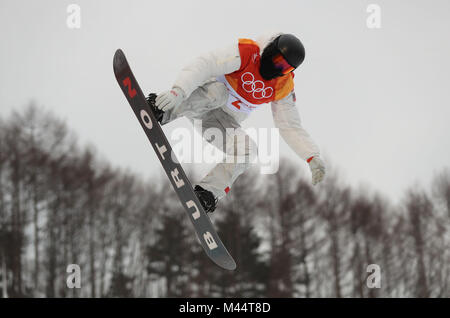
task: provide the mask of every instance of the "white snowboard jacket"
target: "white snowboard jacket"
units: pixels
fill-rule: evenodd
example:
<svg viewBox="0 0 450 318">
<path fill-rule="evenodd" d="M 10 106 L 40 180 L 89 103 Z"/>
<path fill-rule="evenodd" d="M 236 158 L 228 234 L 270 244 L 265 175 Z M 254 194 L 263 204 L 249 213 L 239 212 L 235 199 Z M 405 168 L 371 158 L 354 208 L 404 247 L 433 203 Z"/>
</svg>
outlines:
<svg viewBox="0 0 450 318">
<path fill-rule="evenodd" d="M 194 90 L 210 80 L 226 74 L 232 73 L 240 68 L 241 62 L 238 41 L 236 43 L 200 56 L 181 70 L 173 86 L 183 90 L 187 98 Z M 300 117 L 295 104 L 295 95 L 293 90 L 289 95 L 282 99 L 271 103 L 271 108 L 275 126 L 279 129 L 280 134 L 285 141 L 302 159 L 306 160 L 311 157 L 320 155 L 319 149 L 306 130 L 302 127 Z M 280 33 L 267 35 L 263 35 L 256 40 L 262 52 L 268 43 Z M 237 112 L 229 115 L 233 116 L 240 122 L 246 118 L 248 114 Z M 226 106 L 227 113 L 231 113 Z"/>
</svg>

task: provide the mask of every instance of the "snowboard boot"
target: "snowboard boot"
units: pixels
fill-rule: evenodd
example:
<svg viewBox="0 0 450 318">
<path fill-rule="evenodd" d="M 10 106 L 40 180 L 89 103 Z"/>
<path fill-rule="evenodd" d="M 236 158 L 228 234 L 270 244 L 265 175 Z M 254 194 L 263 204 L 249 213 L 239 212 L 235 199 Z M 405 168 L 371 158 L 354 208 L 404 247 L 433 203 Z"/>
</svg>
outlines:
<svg viewBox="0 0 450 318">
<path fill-rule="evenodd" d="M 155 102 L 157 95 L 154 93 L 150 93 L 146 99 L 157 121 L 161 124 L 162 119 L 163 117 L 164 111 L 161 110 L 156 107 Z"/>
<path fill-rule="evenodd" d="M 206 213 L 210 213 L 214 212 L 218 200 L 214 197 L 213 193 L 205 189 L 198 185 L 196 185 L 194 189 L 194 191 L 203 207 Z"/>
</svg>

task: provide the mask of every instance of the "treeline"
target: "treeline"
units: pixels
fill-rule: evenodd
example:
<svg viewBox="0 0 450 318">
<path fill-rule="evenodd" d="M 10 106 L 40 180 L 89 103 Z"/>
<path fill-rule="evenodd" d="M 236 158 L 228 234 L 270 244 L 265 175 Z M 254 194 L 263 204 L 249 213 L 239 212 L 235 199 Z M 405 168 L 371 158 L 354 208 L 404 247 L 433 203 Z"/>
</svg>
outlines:
<svg viewBox="0 0 450 318">
<path fill-rule="evenodd" d="M 166 178 L 161 174 L 157 180 L 144 180 L 132 172 L 111 166 L 90 147 L 82 147 L 64 121 L 38 107 L 30 106 L 22 113 L 15 112 L 6 118 L 0 118 L 0 295 L 4 297 L 301 297 L 450 297 L 450 171 L 443 169 L 434 179 L 429 190 L 412 187 L 404 196 L 401 204 L 394 206 L 379 193 L 347 187 L 331 168 L 323 185 L 311 188 L 309 174 L 303 175 L 297 164 L 283 161 L 276 175 L 260 175 L 254 170 L 240 177 L 212 217 L 220 236 L 237 262 L 238 269 L 233 272 L 221 270 L 204 255 L 181 205 Z M 79 264 L 81 271 L 81 288 L 68 288 L 66 267 L 70 264 Z M 369 288 L 368 282 L 372 273 L 367 271 L 369 263 L 378 265 L 381 273 L 380 288 Z"/>
</svg>

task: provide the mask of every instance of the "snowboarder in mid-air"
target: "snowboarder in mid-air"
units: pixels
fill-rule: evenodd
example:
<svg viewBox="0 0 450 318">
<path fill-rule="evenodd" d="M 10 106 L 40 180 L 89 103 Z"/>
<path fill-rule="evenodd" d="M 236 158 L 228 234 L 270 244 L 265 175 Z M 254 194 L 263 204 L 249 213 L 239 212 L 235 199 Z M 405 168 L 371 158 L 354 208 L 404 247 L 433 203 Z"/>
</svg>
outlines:
<svg viewBox="0 0 450 318">
<path fill-rule="evenodd" d="M 227 194 L 235 180 L 248 168 L 257 151 L 256 145 L 241 127 L 241 122 L 248 117 L 250 113 L 262 104 L 270 102 L 275 125 L 283 138 L 296 153 L 309 164 L 312 175 L 312 184 L 315 185 L 323 179 L 326 167 L 320 157 L 319 149 L 312 139 L 302 126 L 295 103 L 296 99 L 294 91 L 294 70 L 304 61 L 305 51 L 300 39 L 291 34 L 279 33 L 261 37 L 255 41 L 248 39 L 241 39 L 234 44 L 199 57 L 181 71 L 171 89 L 158 95 L 150 93 L 148 100 L 156 119 L 163 125 L 183 116 L 192 120 L 202 120 L 201 133 L 210 128 L 219 129 L 224 137 L 208 141 L 230 156 L 237 157 L 232 162 L 225 160 L 217 165 L 196 185 L 194 190 L 206 212 L 212 213 L 215 209 L 217 202 Z M 235 149 L 244 149 L 243 153 L 238 154 Z M 237 160 L 238 155 L 243 156 L 245 160 Z"/>
</svg>

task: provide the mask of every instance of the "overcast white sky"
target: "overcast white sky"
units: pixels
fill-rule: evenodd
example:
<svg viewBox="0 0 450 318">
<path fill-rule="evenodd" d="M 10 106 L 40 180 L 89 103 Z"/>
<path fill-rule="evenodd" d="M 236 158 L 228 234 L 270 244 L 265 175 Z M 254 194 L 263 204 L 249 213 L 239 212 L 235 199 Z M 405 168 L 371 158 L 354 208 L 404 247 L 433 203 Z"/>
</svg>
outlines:
<svg viewBox="0 0 450 318">
<path fill-rule="evenodd" d="M 307 54 L 305 62 L 296 73 L 295 81 L 298 107 L 305 127 L 320 146 L 327 159 L 340 169 L 348 182 L 354 185 L 365 183 L 396 200 L 407 187 L 415 183 L 428 185 L 433 174 L 450 163 L 450 130 L 448 126 L 450 115 L 450 2 L 446 0 L 426 0 L 368 1 L 361 0 L 271 1 L 174 1 L 64 1 L 60 0 L 20 1 L 0 0 L 0 116 L 6 116 L 13 109 L 20 110 L 32 99 L 64 118 L 79 135 L 82 142 L 90 142 L 113 163 L 147 175 L 162 171 L 155 155 L 116 82 L 112 69 L 112 57 L 117 48 L 123 48 L 143 91 L 161 91 L 169 88 L 181 67 L 200 53 L 226 45 L 242 37 L 253 37 L 270 30 L 294 33 L 304 41 Z M 270 106 L 266 104 L 244 123 L 245 127 L 273 127 Z M 67 5 L 75 3 L 81 6 L 81 29 L 69 29 L 66 24 Z M 368 29 L 366 8 L 371 2 L 381 6 L 381 29 Z M 307 167 L 282 141 L 281 154 L 293 159 L 306 171 Z M 177 125 L 187 125 L 183 119 L 164 127 L 168 136 Z"/>
</svg>

